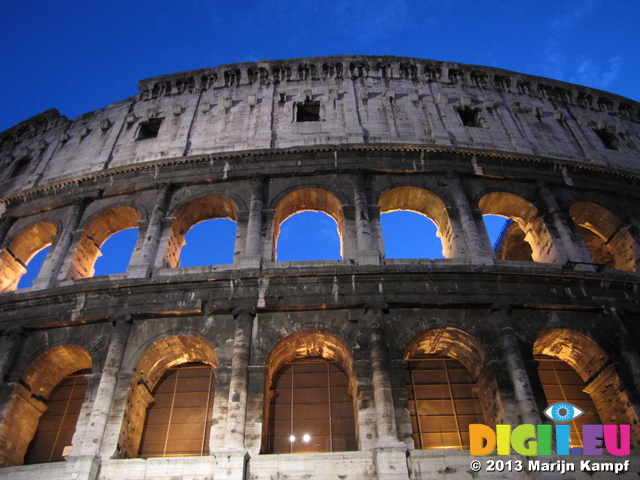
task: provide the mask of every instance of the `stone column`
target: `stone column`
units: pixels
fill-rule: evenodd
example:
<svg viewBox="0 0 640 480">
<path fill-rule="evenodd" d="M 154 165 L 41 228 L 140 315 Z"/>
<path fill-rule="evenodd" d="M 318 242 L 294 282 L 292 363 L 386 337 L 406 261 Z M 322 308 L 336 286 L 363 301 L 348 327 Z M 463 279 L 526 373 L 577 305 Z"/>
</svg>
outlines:
<svg viewBox="0 0 640 480">
<path fill-rule="evenodd" d="M 33 282 L 33 287 L 41 289 L 54 287 L 58 281 L 65 279 L 67 272 L 72 260 L 69 256 L 75 253 L 71 247 L 78 227 L 80 223 L 87 204 L 88 199 L 83 199 L 71 205 L 64 220 L 64 226 L 55 244 L 48 255 L 37 278 Z"/>
<path fill-rule="evenodd" d="M 5 238 L 8 233 L 11 226 L 13 222 L 13 217 L 3 216 L 5 215 L 0 215 L 0 245 L 1 247 L 4 243 Z"/>
<path fill-rule="evenodd" d="M 234 451 L 244 451 L 245 447 L 244 441 L 247 409 L 248 367 L 250 360 L 252 323 L 255 313 L 252 309 L 243 309 L 239 308 L 232 311 L 236 321 L 236 327 L 230 378 L 225 439 L 225 448 Z"/>
<path fill-rule="evenodd" d="M 23 342 L 24 336 L 24 331 L 20 328 L 11 328 L 4 331 L 0 337 L 0 382 L 4 385 L 7 375 L 10 370 Z"/>
<path fill-rule="evenodd" d="M 567 258 L 562 260 L 578 262 L 592 262 L 590 255 L 581 239 L 578 235 L 574 235 L 566 217 L 560 209 L 555 197 L 547 184 L 541 183 L 538 190 L 541 197 L 547 210 L 547 215 L 549 215 L 558 234 L 562 245 L 566 253 Z"/>
<path fill-rule="evenodd" d="M 454 172 L 448 175 L 450 190 L 451 194 L 456 206 L 465 241 L 471 259 L 474 264 L 492 264 L 494 256 L 489 244 L 481 238 L 473 212 L 469 204 L 467 196 L 458 174 Z"/>
<path fill-rule="evenodd" d="M 172 185 L 161 185 L 158 189 L 155 205 L 151 215 L 146 225 L 145 233 L 140 236 L 144 239 L 140 248 L 134 251 L 130 264 L 127 270 L 127 276 L 130 278 L 144 278 L 149 276 L 153 268 L 153 264 L 157 253 L 162 235 L 163 221 L 162 221 L 166 214 L 173 191 Z"/>
<path fill-rule="evenodd" d="M 409 480 L 409 475 L 406 454 L 407 446 L 398 440 L 393 399 L 393 392 L 390 374 L 390 367 L 384 329 L 383 314 L 383 305 L 372 305 L 366 307 L 367 325 L 370 331 L 370 343 L 375 411 L 376 416 L 377 440 L 374 455 L 378 480 Z"/>
<path fill-rule="evenodd" d="M 621 354 L 626 362 L 631 373 L 631 376 L 639 395 L 640 393 L 640 356 L 634 348 L 632 344 L 633 339 L 626 328 L 615 307 L 610 307 L 611 315 L 615 318 L 617 325 L 614 331 L 615 331 L 618 338 L 618 342 L 621 348 Z M 640 407 L 635 407 L 639 409 L 639 418 L 640 416 Z"/>
<path fill-rule="evenodd" d="M 9 405 L 16 387 L 16 383 L 8 381 L 16 379 L 11 379 L 9 374 L 24 342 L 25 334 L 22 328 L 6 329 L 0 337 L 0 418 L 5 418 Z"/>
<path fill-rule="evenodd" d="M 241 260 L 241 267 L 259 267 L 262 255 L 262 251 L 261 247 L 262 243 L 263 212 L 265 179 L 263 175 L 257 175 L 251 179 L 252 192 L 249 209 L 246 232 L 246 240 L 243 258 Z"/>
<path fill-rule="evenodd" d="M 378 305 L 365 306 L 365 312 L 370 333 L 370 342 L 374 398 L 376 415 L 377 437 L 377 445 L 381 447 L 403 445 L 398 441 L 393 398 L 393 392 L 390 374 L 390 367 L 384 329 L 382 306 Z"/>
<path fill-rule="evenodd" d="M 370 225 L 369 211 L 364 184 L 364 175 L 362 171 L 356 171 L 352 176 L 355 213 L 355 218 L 357 241 L 357 255 L 358 263 L 362 265 L 380 265 L 380 253 L 374 250 Z"/>
<path fill-rule="evenodd" d="M 500 335 L 501 345 L 503 356 L 507 366 L 519 412 L 523 424 L 531 424 L 535 425 L 540 423 L 541 419 L 526 369 L 524 361 L 522 358 L 515 333 L 513 329 L 510 325 L 510 319 L 506 307 L 498 306 L 492 312 L 492 316 Z"/>
<path fill-rule="evenodd" d="M 89 424 L 80 448 L 79 455 L 96 455 L 100 451 L 107 422 L 111 411 L 118 375 L 128 340 L 131 327 L 131 317 L 127 315 L 113 320 L 113 330 L 104 366 L 91 412 Z"/>
</svg>

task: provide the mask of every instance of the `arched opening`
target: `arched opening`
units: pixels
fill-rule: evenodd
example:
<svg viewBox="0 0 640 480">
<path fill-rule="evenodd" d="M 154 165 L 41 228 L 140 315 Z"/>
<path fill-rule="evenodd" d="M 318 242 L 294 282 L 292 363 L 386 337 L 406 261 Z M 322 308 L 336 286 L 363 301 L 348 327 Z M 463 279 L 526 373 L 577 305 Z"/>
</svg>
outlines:
<svg viewBox="0 0 640 480">
<path fill-rule="evenodd" d="M 204 338 L 193 335 L 176 335 L 160 340 L 146 350 L 138 362 L 133 376 L 118 443 L 119 455 L 125 458 L 143 457 L 188 456 L 207 454 L 212 420 L 213 399 L 215 390 L 215 370 L 217 359 L 213 345 Z"/>
<path fill-rule="evenodd" d="M 291 192 L 279 201 L 274 217 L 274 259 L 281 260 L 320 260 L 319 256 L 332 257 L 327 259 L 342 258 L 343 246 L 343 215 L 339 199 L 329 191 L 316 188 L 304 188 Z M 299 247 L 305 246 L 310 248 L 305 255 L 297 254 L 296 250 L 305 251 Z M 288 248 L 281 248 L 280 243 L 281 233 L 285 235 L 284 241 Z M 337 238 L 339 243 L 339 258 L 335 254 L 335 242 Z M 322 243 L 325 250 L 321 251 L 314 247 Z M 315 214 L 299 213 L 309 211 L 317 213 Z M 288 226 L 283 225 L 287 221 Z M 336 224 L 338 236 L 336 236 Z"/>
<path fill-rule="evenodd" d="M 180 254 L 180 266 L 184 267 L 214 265 L 231 264 L 234 262 L 234 250 L 236 234 L 236 222 L 225 218 L 219 218 L 203 221 L 193 226 L 186 234 L 183 247 Z"/>
<path fill-rule="evenodd" d="M 115 233 L 106 239 L 100 249 L 100 254 L 95 263 L 95 276 L 114 274 L 126 272 L 138 238 L 138 228 L 129 228 Z"/>
<path fill-rule="evenodd" d="M 230 198 L 216 195 L 212 195 L 194 199 L 180 208 L 176 214 L 172 227 L 164 259 L 164 267 L 173 268 L 184 266 L 207 265 L 225 263 L 233 263 L 235 240 L 235 226 L 237 222 L 238 207 L 235 201 Z M 201 254 L 194 253 L 196 249 L 192 249 L 191 252 L 185 251 L 186 258 L 184 264 L 182 251 L 187 242 L 186 234 L 196 227 L 193 237 L 204 233 L 198 241 L 191 239 L 193 235 L 189 235 L 189 241 L 201 242 L 204 247 L 203 252 L 217 252 L 215 256 L 197 258 Z M 226 219 L 227 221 L 206 222 L 214 219 Z M 215 261 L 215 263 L 204 263 L 207 261 Z"/>
<path fill-rule="evenodd" d="M 42 222 L 26 228 L 19 232 L 6 249 L 0 250 L 0 291 L 9 291 L 18 288 L 20 280 L 27 272 L 32 273 L 34 279 L 40 269 L 35 262 L 32 266 L 31 263 L 36 255 L 44 249 L 52 244 L 54 236 L 56 235 L 56 228 L 54 224 L 50 222 Z M 26 287 L 30 285 L 21 285 L 20 288 Z"/>
<path fill-rule="evenodd" d="M 570 207 L 570 215 L 577 226 L 581 237 L 587 248 L 594 262 L 610 268 L 627 271 L 636 271 L 639 256 L 638 248 L 633 238 L 620 219 L 607 209 L 591 202 L 577 202 Z"/>
<path fill-rule="evenodd" d="M 616 424 L 631 424 L 632 442 L 636 444 L 640 439 L 638 419 L 614 366 L 601 348 L 591 339 L 575 331 L 567 329 L 544 330 L 534 343 L 533 352 L 537 362 L 541 382 L 548 405 L 560 400 L 575 404 L 586 412 L 583 417 L 577 418 L 574 427 L 589 423 Z M 580 447 L 582 440 L 576 428 L 572 428 L 572 444 Z"/>
<path fill-rule="evenodd" d="M 75 345 L 64 345 L 53 348 L 36 358 L 25 371 L 18 382 L 0 426 L 0 466 L 20 465 L 24 462 L 37 463 L 63 460 L 64 448 L 70 446 L 86 390 L 86 381 L 83 376 L 92 366 L 91 358 L 85 349 Z M 31 443 L 30 451 L 26 458 L 27 450 Z"/>
<path fill-rule="evenodd" d="M 450 449 L 469 450 L 469 425 L 475 423 L 495 424 L 498 414 L 497 383 L 487 364 L 487 358 L 480 344 L 471 336 L 460 330 L 452 328 L 440 328 L 425 331 L 419 334 L 410 342 L 405 355 L 405 384 L 412 427 L 412 436 L 416 449 Z"/>
<path fill-rule="evenodd" d="M 435 233 L 432 227 L 425 228 L 428 224 L 423 220 L 417 223 L 422 223 L 424 236 L 420 236 L 412 240 L 408 238 L 408 232 L 402 232 L 402 227 L 395 229 L 397 234 L 401 234 L 400 242 L 408 242 L 417 243 L 422 252 L 432 256 L 425 258 L 451 258 L 456 256 L 457 248 L 445 204 L 440 198 L 425 189 L 409 186 L 393 188 L 385 192 L 379 197 L 379 204 L 381 208 L 381 221 L 385 238 L 385 250 L 394 258 L 417 258 L 411 256 L 395 256 L 391 247 L 393 244 L 389 229 L 385 227 L 387 213 L 390 221 L 393 217 L 400 219 L 404 218 L 414 222 L 420 219 L 408 212 L 425 217 L 435 224 Z M 407 250 L 401 247 L 399 255 L 407 255 Z M 421 250 L 429 247 L 429 251 Z"/>
<path fill-rule="evenodd" d="M 578 407 L 585 413 L 581 416 L 567 423 L 571 424 L 571 446 L 583 448 L 582 431 L 582 425 L 589 424 L 597 424 L 601 423 L 593 401 L 589 395 L 585 392 L 586 384 L 572 367 L 565 362 L 554 357 L 539 355 L 535 357 L 538 373 L 548 406 L 560 402 L 566 402 Z"/>
<path fill-rule="evenodd" d="M 434 259 L 443 258 L 442 249 L 442 242 L 437 237 L 437 226 L 428 217 L 415 212 L 403 210 L 383 213 L 380 218 L 385 248 L 385 258 L 389 259 L 398 258 L 423 258 Z"/>
<path fill-rule="evenodd" d="M 285 220 L 281 225 L 276 252 L 277 261 L 335 260 L 341 259 L 340 246 L 340 238 L 336 221 L 324 212 L 304 211 L 295 214 Z"/>
<path fill-rule="evenodd" d="M 152 392 L 153 402 L 147 407 L 138 456 L 140 458 L 176 456 L 199 456 L 207 454 L 211 427 L 213 423 L 212 414 L 216 380 L 214 367 L 200 362 L 191 362 L 167 368 L 156 384 Z"/>
<path fill-rule="evenodd" d="M 525 234 L 517 222 L 510 218 L 499 215 L 483 215 L 483 220 L 492 245 L 495 257 L 502 260 L 529 261 L 533 261 L 533 252 L 531 246 L 525 239 Z"/>
<path fill-rule="evenodd" d="M 85 396 L 87 388 L 86 369 L 65 376 L 52 391 L 46 402 L 47 408 L 40 419 L 33 439 L 28 448 L 25 458 L 25 464 L 32 464 L 62 461 L 65 455 L 69 454 L 72 440 Z"/>
<path fill-rule="evenodd" d="M 355 406 L 353 396 L 355 381 L 351 353 L 343 342 L 332 334 L 319 331 L 305 331 L 290 335 L 279 342 L 272 350 L 267 360 L 267 370 L 265 382 L 265 405 L 263 441 L 262 453 L 302 453 L 348 451 L 357 450 L 357 440 L 355 430 Z"/>
<path fill-rule="evenodd" d="M 484 215 L 495 215 L 504 217 L 513 221 L 504 228 L 499 244 L 495 246 L 496 258 L 506 260 L 525 260 L 549 263 L 559 262 L 559 258 L 550 234 L 536 207 L 522 197 L 506 192 L 493 192 L 483 196 L 479 203 L 479 207 Z"/>
<path fill-rule="evenodd" d="M 46 258 L 50 250 L 51 246 L 50 245 L 37 252 L 26 266 L 26 273 L 21 277 L 17 287 L 17 289 L 27 288 L 32 286 L 34 280 L 38 277 L 43 265 Z"/>
<path fill-rule="evenodd" d="M 141 216 L 136 208 L 125 206 L 120 206 L 103 211 L 91 220 L 84 229 L 71 265 L 69 269 L 68 279 L 86 278 L 94 276 L 96 260 L 102 255 L 101 249 L 104 243 L 113 235 L 123 230 L 130 229 L 135 229 L 137 239 L 137 230 L 138 224 L 141 220 Z M 120 252 L 119 256 L 130 260 L 131 252 Z"/>
</svg>

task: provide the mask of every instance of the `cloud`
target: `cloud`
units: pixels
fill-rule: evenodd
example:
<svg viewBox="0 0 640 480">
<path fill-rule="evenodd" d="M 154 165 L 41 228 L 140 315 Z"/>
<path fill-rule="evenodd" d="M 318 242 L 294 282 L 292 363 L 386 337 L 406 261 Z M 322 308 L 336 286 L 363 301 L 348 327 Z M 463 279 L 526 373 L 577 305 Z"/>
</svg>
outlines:
<svg viewBox="0 0 640 480">
<path fill-rule="evenodd" d="M 553 30 L 564 32 L 575 27 L 582 19 L 595 11 L 601 0 L 579 0 L 561 11 L 556 16 L 552 21 L 551 25 Z"/>
<path fill-rule="evenodd" d="M 599 66 L 591 59 L 586 58 L 579 60 L 574 73 L 570 80 L 571 82 L 590 86 L 601 89 L 606 89 L 611 86 L 613 82 L 619 78 L 623 61 L 620 56 L 615 56 L 610 58 L 605 66 Z"/>
</svg>

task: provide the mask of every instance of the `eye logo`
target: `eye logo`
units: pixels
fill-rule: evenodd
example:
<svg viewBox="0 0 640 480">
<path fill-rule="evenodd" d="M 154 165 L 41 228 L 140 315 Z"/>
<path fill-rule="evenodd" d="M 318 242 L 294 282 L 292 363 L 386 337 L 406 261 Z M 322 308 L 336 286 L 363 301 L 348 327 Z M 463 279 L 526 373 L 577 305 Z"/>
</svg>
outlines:
<svg viewBox="0 0 640 480">
<path fill-rule="evenodd" d="M 576 406 L 565 402 L 559 402 L 549 406 L 544 410 L 544 414 L 552 421 L 562 423 L 569 422 L 576 419 L 582 415 L 584 411 Z"/>
</svg>

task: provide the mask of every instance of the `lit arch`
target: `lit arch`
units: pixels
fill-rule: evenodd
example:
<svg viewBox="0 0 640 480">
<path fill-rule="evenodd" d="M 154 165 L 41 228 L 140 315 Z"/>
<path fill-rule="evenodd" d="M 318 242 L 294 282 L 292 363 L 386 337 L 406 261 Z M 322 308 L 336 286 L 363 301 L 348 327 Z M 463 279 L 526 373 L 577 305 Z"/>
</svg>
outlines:
<svg viewBox="0 0 640 480">
<path fill-rule="evenodd" d="M 41 222 L 25 228 L 18 233 L 12 240 L 7 248 L 0 251 L 0 292 L 14 290 L 16 289 L 21 278 L 27 270 L 26 267 L 34 256 L 52 243 L 57 231 L 56 226 L 51 222 Z"/>
<path fill-rule="evenodd" d="M 485 195 L 481 198 L 478 205 L 484 215 L 498 215 L 513 220 L 511 227 L 507 230 L 500 249 L 495 253 L 499 259 L 528 258 L 535 262 L 554 263 L 560 261 L 559 256 L 549 232 L 537 209 L 532 203 L 517 195 L 505 192 L 493 192 Z"/>
<path fill-rule="evenodd" d="M 379 198 L 380 212 L 387 213 L 402 210 L 414 212 L 425 216 L 435 224 L 437 228 L 436 236 L 440 238 L 442 245 L 442 253 L 445 258 L 451 258 L 457 256 L 457 249 L 453 232 L 446 207 L 443 201 L 436 195 L 422 188 L 411 186 L 404 186 L 391 189 L 382 193 Z"/>
<path fill-rule="evenodd" d="M 68 278 L 71 279 L 86 278 L 94 276 L 95 272 L 95 263 L 97 259 L 101 254 L 100 249 L 106 240 L 114 234 L 126 229 L 133 228 L 138 228 L 138 224 L 142 219 L 140 213 L 136 208 L 128 206 L 118 206 L 101 212 L 92 219 L 83 230 L 81 238 L 69 269 Z"/>
<path fill-rule="evenodd" d="M 577 226 L 580 234 L 594 262 L 613 268 L 626 271 L 637 271 L 637 265 L 640 258 L 640 252 L 632 236 L 617 216 L 602 206 L 589 202 L 576 202 L 570 208 L 570 215 Z"/>
<path fill-rule="evenodd" d="M 469 449 L 468 427 L 469 423 L 482 423 L 493 425 L 498 422 L 500 407 L 497 382 L 488 363 L 488 356 L 478 341 L 470 335 L 456 328 L 444 327 L 424 331 L 416 335 L 408 345 L 405 355 L 405 382 L 413 431 L 412 435 L 416 448 L 425 449 L 438 448 Z"/>
<path fill-rule="evenodd" d="M 352 353 L 344 342 L 331 333 L 315 330 L 292 333 L 278 342 L 271 351 L 266 361 L 267 369 L 265 376 L 265 404 L 263 430 L 263 453 L 295 453 L 357 450 L 354 391 L 355 387 L 355 377 Z M 301 386 L 294 380 L 300 374 L 305 383 Z M 309 440 L 302 437 L 305 433 L 309 435 Z"/>
<path fill-rule="evenodd" d="M 91 357 L 85 349 L 76 345 L 62 345 L 53 348 L 40 355 L 25 370 L 16 385 L 16 389 L 12 396 L 3 419 L 0 425 L 0 466 L 9 466 L 22 464 L 29 445 L 37 431 L 41 417 L 47 410 L 47 400 L 57 385 L 67 377 L 75 372 L 91 369 L 92 365 Z M 58 443 L 63 442 L 59 445 L 45 445 L 56 452 L 54 460 L 62 460 L 61 453 L 61 448 L 71 443 L 72 431 L 69 435 L 64 435 L 62 439 L 58 437 Z M 79 412 L 74 412 L 75 416 L 69 416 L 66 420 L 74 424 L 77 420 Z"/>
<path fill-rule="evenodd" d="M 147 413 L 147 409 L 154 401 L 153 392 L 167 370 L 187 364 L 203 364 L 215 369 L 218 362 L 214 346 L 205 338 L 195 335 L 174 335 L 158 341 L 146 350 L 137 363 L 130 387 L 129 396 L 118 441 L 118 447 L 119 455 L 125 458 L 133 458 L 139 455 Z M 208 395 L 210 402 L 202 406 L 205 410 L 205 415 L 201 429 L 203 437 L 196 441 L 205 442 L 208 437 L 210 428 L 212 393 L 215 384 L 214 380 Z M 182 446 L 176 441 L 172 450 L 166 450 L 161 456 L 176 454 L 182 454 L 177 452 Z M 209 370 L 211 380 L 215 379 L 215 370 Z M 167 429 L 167 439 L 169 434 Z"/>
<path fill-rule="evenodd" d="M 591 397 L 601 423 L 631 424 L 632 443 L 637 445 L 640 440 L 640 427 L 638 417 L 631 405 L 630 400 L 614 366 L 606 354 L 593 340 L 578 332 L 568 329 L 550 329 L 540 333 L 533 346 L 533 353 L 539 361 L 549 358 L 560 360 L 570 366 L 577 374 L 583 383 L 581 388 Z"/>
<path fill-rule="evenodd" d="M 185 244 L 185 236 L 192 227 L 201 222 L 213 219 L 227 219 L 237 222 L 239 209 L 237 203 L 232 199 L 228 197 L 215 195 L 210 195 L 195 199 L 180 208 L 175 215 L 164 259 L 164 266 L 170 268 L 177 268 L 180 264 L 180 253 L 182 248 Z"/>
<path fill-rule="evenodd" d="M 318 188 L 303 188 L 295 190 L 287 195 L 278 202 L 274 218 L 273 257 L 275 260 L 280 230 L 282 223 L 290 217 L 300 212 L 307 211 L 317 211 L 322 212 L 330 216 L 337 224 L 340 241 L 340 255 L 343 256 L 344 246 L 344 225 L 342 208 L 340 201 L 337 196 L 326 190 Z"/>
</svg>

